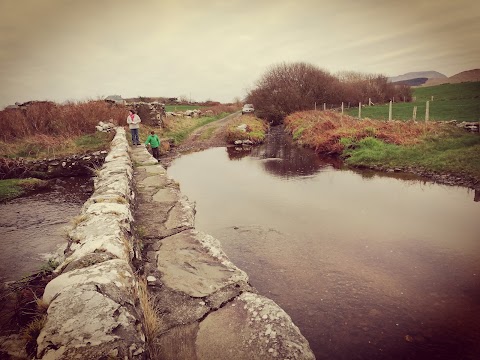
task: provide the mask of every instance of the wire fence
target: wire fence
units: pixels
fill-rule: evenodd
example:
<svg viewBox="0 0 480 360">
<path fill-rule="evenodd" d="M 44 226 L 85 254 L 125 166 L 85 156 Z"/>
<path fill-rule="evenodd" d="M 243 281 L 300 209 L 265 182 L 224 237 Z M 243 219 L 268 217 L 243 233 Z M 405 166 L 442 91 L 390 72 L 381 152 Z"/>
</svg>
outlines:
<svg viewBox="0 0 480 360">
<path fill-rule="evenodd" d="M 313 110 L 322 111 L 329 110 L 356 117 L 360 119 L 367 118 L 392 121 L 395 120 L 432 121 L 446 121 L 453 120 L 469 122 L 480 122 L 480 102 L 462 99 L 449 101 L 435 101 L 434 95 L 427 100 L 418 100 L 414 97 L 409 101 L 404 101 L 396 102 L 393 98 L 389 103 L 383 104 L 374 104 L 369 98 L 365 103 L 361 102 L 356 103 L 344 102 L 338 104 L 318 103 L 314 103 Z"/>
</svg>

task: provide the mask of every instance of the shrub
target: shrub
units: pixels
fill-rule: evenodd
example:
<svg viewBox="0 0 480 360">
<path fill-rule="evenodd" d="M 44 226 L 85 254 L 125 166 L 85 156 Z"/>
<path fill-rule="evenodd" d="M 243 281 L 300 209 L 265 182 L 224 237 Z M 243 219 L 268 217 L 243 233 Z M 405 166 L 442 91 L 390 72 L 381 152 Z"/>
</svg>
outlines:
<svg viewBox="0 0 480 360">
<path fill-rule="evenodd" d="M 273 123 L 278 123 L 282 121 L 284 117 L 293 112 L 307 109 L 312 107 L 315 101 L 327 101 L 325 94 L 333 91 L 334 84 L 337 80 L 327 72 L 307 63 L 300 62 L 289 64 L 284 63 L 272 67 L 258 80 L 256 88 L 247 95 L 246 102 L 254 104 L 258 116 L 267 120 Z"/>
<path fill-rule="evenodd" d="M 60 135 L 69 136 L 91 133 L 95 133 L 95 127 L 99 121 L 112 121 L 117 124 L 122 124 L 125 120 L 127 112 L 125 106 L 110 104 L 104 101 L 91 101 L 89 102 L 69 103 L 64 105 L 60 105 L 49 102 L 35 102 L 17 109 L 6 109 L 0 112 L 0 125 L 2 128 L 1 140 L 5 142 L 34 135 L 36 136 L 41 135 L 56 136 Z"/>
<path fill-rule="evenodd" d="M 256 83 L 256 87 L 247 94 L 246 102 L 254 104 L 258 116 L 274 123 L 280 123 L 289 114 L 299 111 L 313 109 L 316 103 L 320 106 L 324 103 L 340 105 L 342 101 L 357 104 L 361 102 L 366 103 L 370 97 L 372 101 L 382 103 L 394 97 L 411 99 L 410 88 L 405 86 L 397 86 L 388 82 L 387 77 L 382 75 L 366 74 L 351 72 L 344 73 L 334 76 L 328 72 L 310 64 L 300 62 L 289 64 L 285 63 L 273 66 L 266 71 Z"/>
</svg>

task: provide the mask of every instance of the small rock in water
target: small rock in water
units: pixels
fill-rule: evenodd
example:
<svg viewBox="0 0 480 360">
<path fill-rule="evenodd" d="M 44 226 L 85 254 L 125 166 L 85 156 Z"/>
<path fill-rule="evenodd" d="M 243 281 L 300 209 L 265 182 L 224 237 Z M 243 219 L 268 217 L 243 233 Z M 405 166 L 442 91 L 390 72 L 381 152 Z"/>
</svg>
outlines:
<svg viewBox="0 0 480 360">
<path fill-rule="evenodd" d="M 412 336 L 410 335 L 406 335 L 405 338 L 406 341 L 409 342 L 413 342 L 414 340 Z"/>
</svg>

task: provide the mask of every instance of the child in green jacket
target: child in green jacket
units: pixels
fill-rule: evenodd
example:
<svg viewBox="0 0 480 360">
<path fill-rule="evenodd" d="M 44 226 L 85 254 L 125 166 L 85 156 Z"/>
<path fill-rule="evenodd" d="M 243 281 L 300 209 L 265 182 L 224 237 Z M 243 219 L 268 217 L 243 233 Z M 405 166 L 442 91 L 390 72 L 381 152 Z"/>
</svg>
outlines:
<svg viewBox="0 0 480 360">
<path fill-rule="evenodd" d="M 152 149 L 152 154 L 154 157 L 154 158 L 158 160 L 160 155 L 159 152 L 160 140 L 153 130 L 151 133 L 148 137 L 145 143 L 146 146 L 150 145 Z"/>
</svg>

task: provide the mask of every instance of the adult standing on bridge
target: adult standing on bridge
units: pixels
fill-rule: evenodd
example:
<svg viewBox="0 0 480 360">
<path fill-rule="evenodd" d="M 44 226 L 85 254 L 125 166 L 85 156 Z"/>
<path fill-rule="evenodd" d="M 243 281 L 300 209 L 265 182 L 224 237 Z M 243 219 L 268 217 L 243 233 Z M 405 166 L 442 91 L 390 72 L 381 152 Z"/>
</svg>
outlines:
<svg viewBox="0 0 480 360">
<path fill-rule="evenodd" d="M 134 110 L 129 110 L 129 114 L 127 117 L 127 123 L 128 123 L 132 138 L 132 144 L 135 145 L 140 145 L 139 134 L 139 124 L 141 121 L 140 117 L 136 114 Z"/>
</svg>

